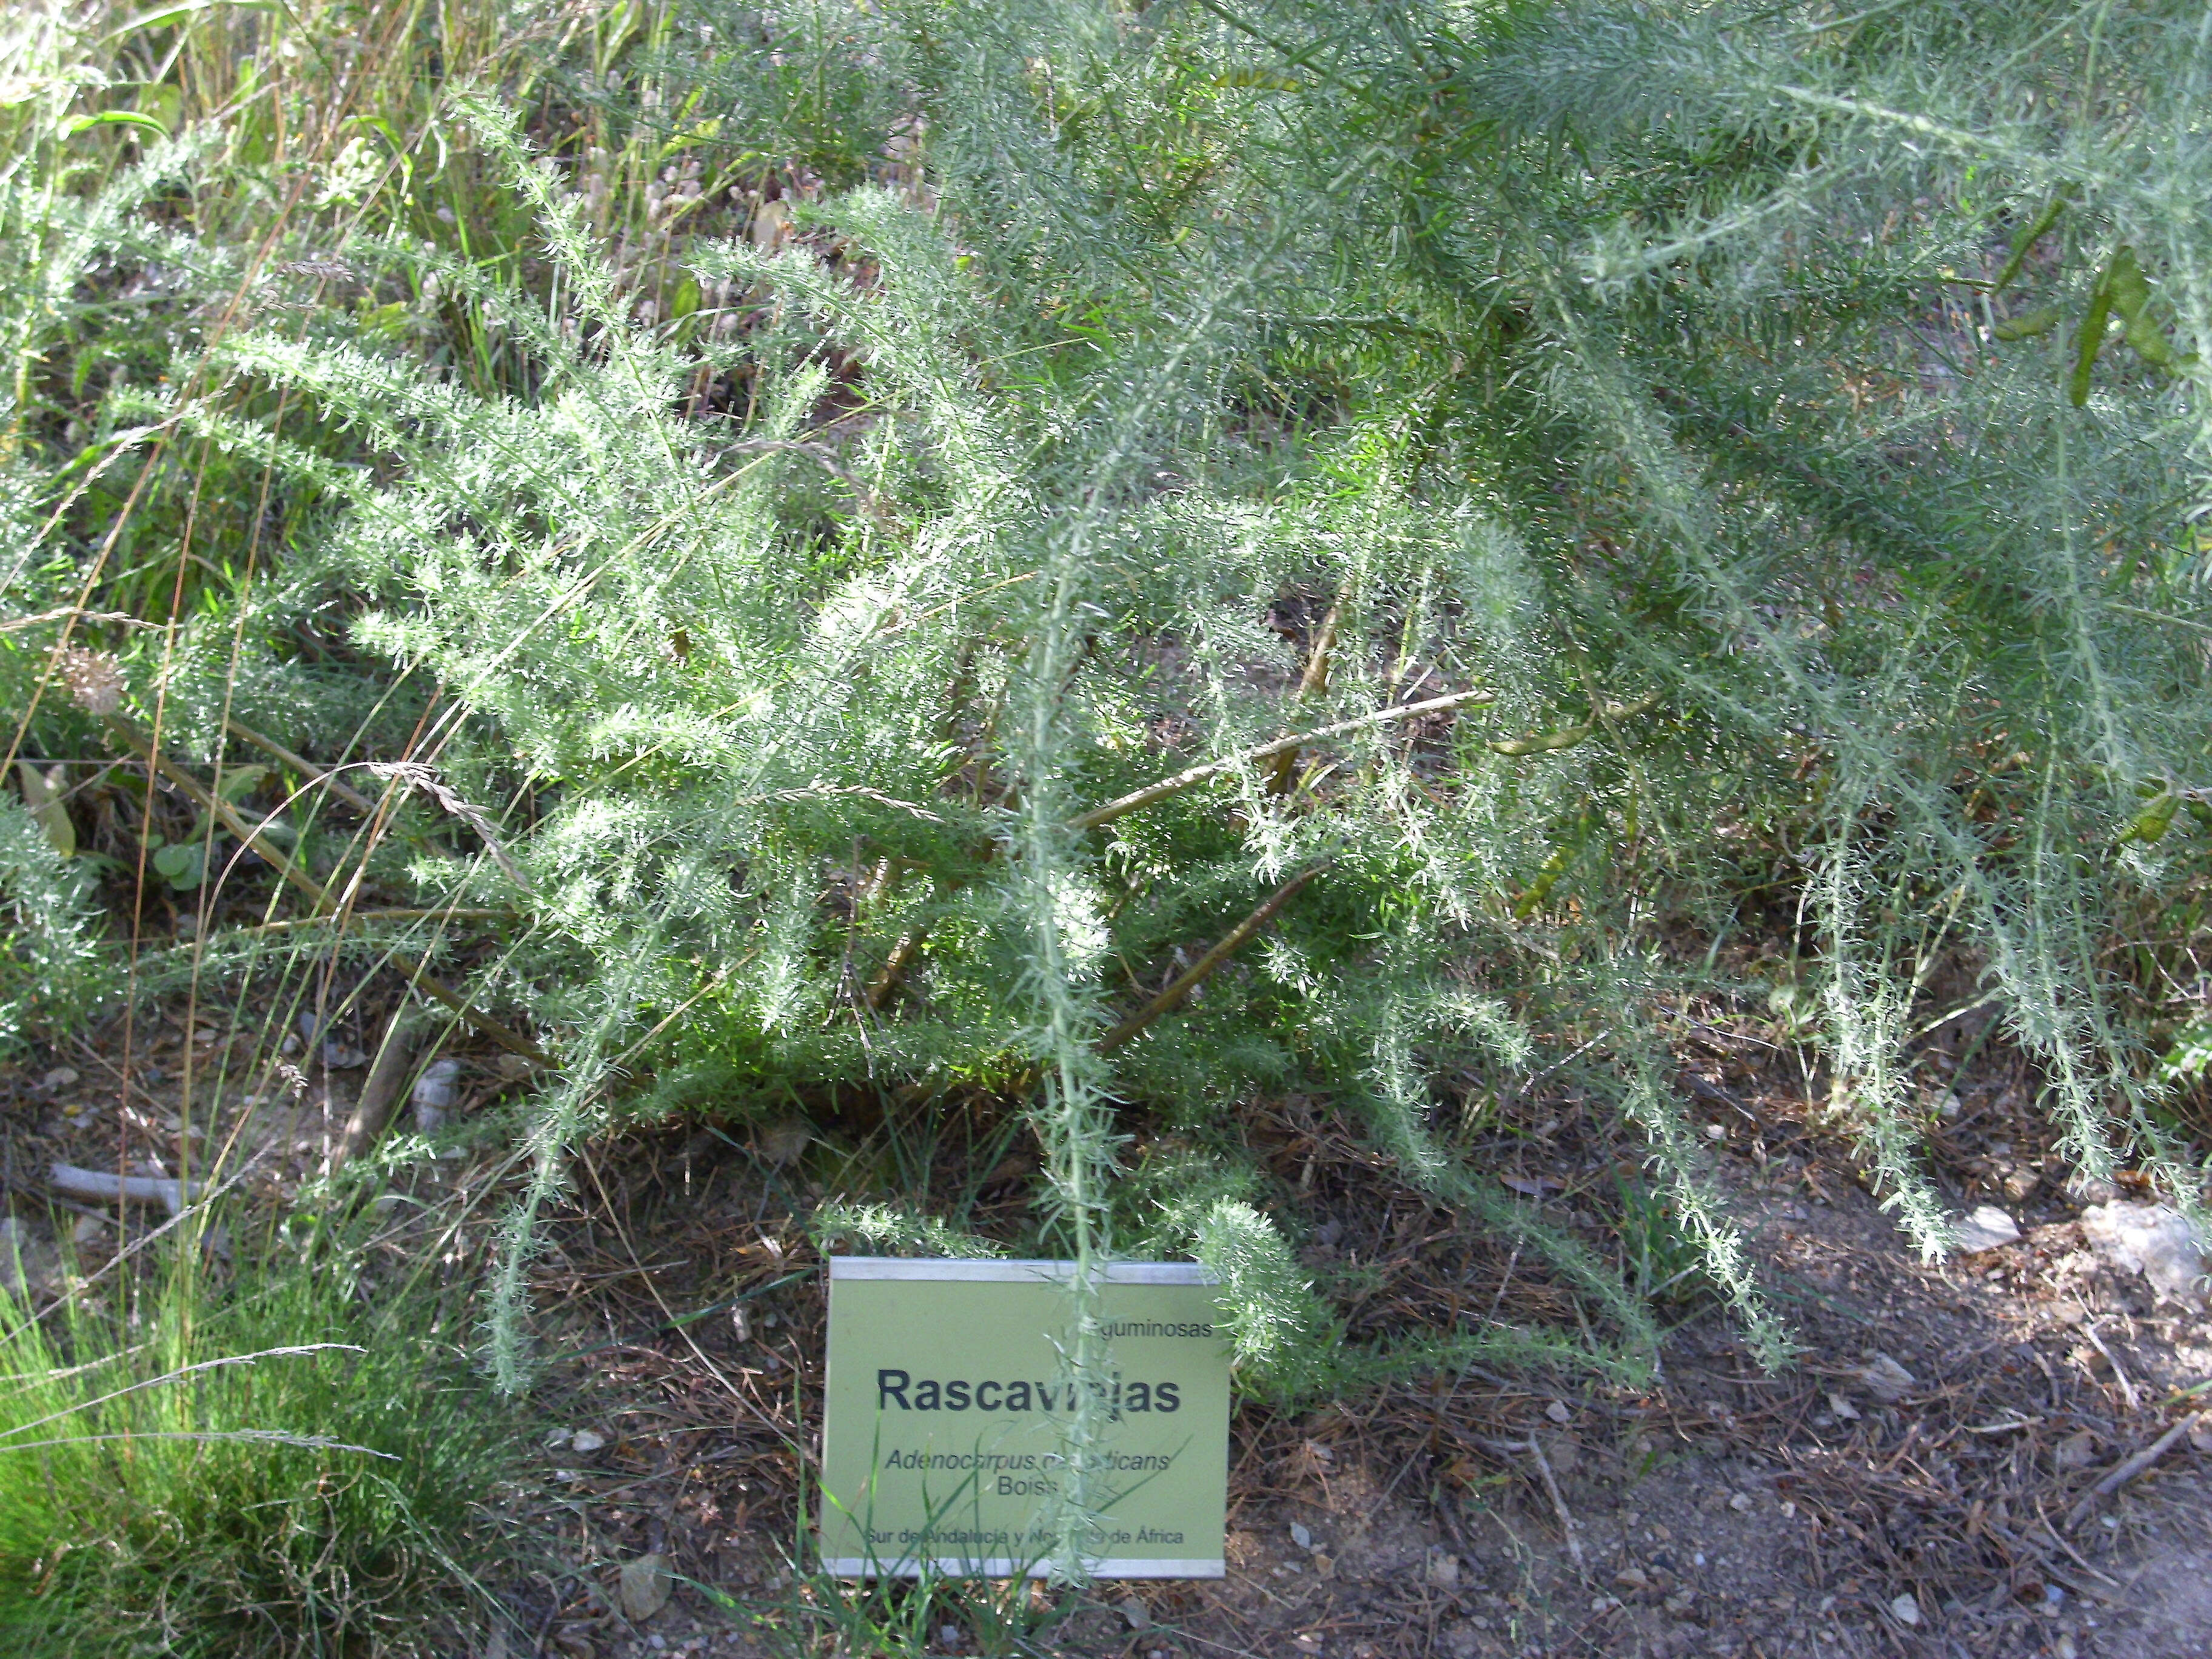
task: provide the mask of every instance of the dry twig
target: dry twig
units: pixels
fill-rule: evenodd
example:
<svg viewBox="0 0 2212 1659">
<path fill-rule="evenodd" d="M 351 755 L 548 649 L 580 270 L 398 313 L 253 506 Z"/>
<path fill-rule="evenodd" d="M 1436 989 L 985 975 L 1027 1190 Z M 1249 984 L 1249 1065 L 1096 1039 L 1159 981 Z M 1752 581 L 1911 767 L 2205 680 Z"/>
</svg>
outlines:
<svg viewBox="0 0 2212 1659">
<path fill-rule="evenodd" d="M 1101 1053 L 1119 1048 L 1177 1006 L 1286 905 L 1293 896 L 1327 867 L 1325 864 L 1305 870 L 1281 885 L 1266 901 L 1145 1006 L 1107 1032 L 1097 1043 Z"/>
<path fill-rule="evenodd" d="M 2208 1419 L 2208 1413 L 2198 1412 L 2177 1421 L 2148 1447 L 2129 1457 L 2102 1478 L 2068 1515 L 2065 1525 L 2069 1531 L 2079 1527 L 2100 1503 L 2156 1464 L 2177 1442 Z"/>
</svg>

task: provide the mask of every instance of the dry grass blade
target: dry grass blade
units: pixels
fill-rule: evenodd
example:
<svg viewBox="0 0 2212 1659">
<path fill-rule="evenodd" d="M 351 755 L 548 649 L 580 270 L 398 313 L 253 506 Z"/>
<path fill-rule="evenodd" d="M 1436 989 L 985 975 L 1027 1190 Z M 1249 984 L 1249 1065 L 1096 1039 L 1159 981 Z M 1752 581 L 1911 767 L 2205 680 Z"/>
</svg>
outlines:
<svg viewBox="0 0 2212 1659">
<path fill-rule="evenodd" d="M 1242 767 L 1335 737 L 1464 706 L 1480 706 L 1495 701 L 1495 694 L 1486 690 L 1474 690 L 1397 706 L 1258 745 L 1189 769 L 1070 818 L 1068 828 L 1079 831 L 1097 828 L 1211 779 Z"/>
</svg>

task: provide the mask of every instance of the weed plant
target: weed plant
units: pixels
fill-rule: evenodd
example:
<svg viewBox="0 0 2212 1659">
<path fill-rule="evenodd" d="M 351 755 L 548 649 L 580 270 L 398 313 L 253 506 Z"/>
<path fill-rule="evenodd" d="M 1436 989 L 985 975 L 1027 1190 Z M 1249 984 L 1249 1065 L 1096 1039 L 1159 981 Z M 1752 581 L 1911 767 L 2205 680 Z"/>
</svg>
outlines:
<svg viewBox="0 0 2212 1659">
<path fill-rule="evenodd" d="M 1028 3 L 584 9 L 524 30 L 392 8 L 394 58 L 287 79 L 284 52 L 329 51 L 339 11 L 167 23 L 134 45 L 271 77 L 161 150 L 64 76 L 38 148 L 17 142 L 8 212 L 76 235 L 15 298 L 13 601 L 65 614 L 5 635 L 21 755 L 54 764 L 130 740 L 218 777 L 250 729 L 313 761 L 254 781 L 290 854 L 248 858 L 240 822 L 203 814 L 192 943 L 137 963 L 228 998 L 435 968 L 558 1060 L 520 1127 L 532 1160 L 495 1279 L 492 1363 L 507 1388 L 529 1382 L 528 1263 L 574 1144 L 615 1114 L 784 1113 L 868 1095 L 921 1115 L 984 1097 L 1024 1111 L 1042 1153 L 1027 1249 L 1197 1254 L 1224 1278 L 1246 1380 L 1288 1400 L 1492 1351 L 1637 1372 L 1655 1340 L 1642 1291 L 1679 1281 L 1671 1245 L 1645 1251 L 1635 1289 L 1467 1165 L 1454 1127 L 1536 1071 L 1572 1080 L 1646 1137 L 1664 1210 L 1771 1362 L 1785 1356 L 1674 1085 L 1668 1040 L 1690 994 L 1779 1012 L 1904 1226 L 1932 1254 L 1948 1237 L 1912 1060 L 1931 1025 L 1986 1001 L 2038 1068 L 2067 1157 L 2091 1176 L 2133 1160 L 2196 1202 L 2207 842 L 2208 155 L 2195 131 L 2212 78 L 2200 8 L 1978 3 L 1331 7 L 1296 0 L 1119 7 Z M 1342 1345 L 1237 1126 L 1241 1104 L 1291 1086 L 1338 1099 L 1430 1199 L 1515 1229 L 1588 1305 L 1586 1336 L 1458 1328 L 1370 1352 Z M 851 1190 L 853 1229 L 948 1247 L 887 1190 Z M 108 857 L 147 846 L 163 805 L 110 784 Z M 137 291 L 167 331 L 125 327 L 92 300 Z M 240 222 L 205 216 L 242 176 L 268 192 Z M 1103 1363 L 1079 1297 L 1066 1347 L 1078 1372 Z M 349 817 L 320 771 L 343 764 L 374 799 Z M 267 932 L 295 903 L 327 932 Z M 1781 938 L 1741 971 L 1732 940 Z"/>
<path fill-rule="evenodd" d="M 166 1263 L 136 1285 L 118 1279 L 70 1295 L 55 1319 L 9 1297 L 0 1308 L 0 1650 L 27 1655 L 96 1655 L 141 1651 L 209 1656 L 441 1653 L 452 1650 L 455 1613 L 498 1616 L 476 1577 L 501 1547 L 486 1505 L 515 1457 L 512 1431 L 468 1364 L 468 1328 L 417 1271 L 375 1285 L 371 1256 L 304 1221 L 228 1270 L 202 1260 L 204 1216 L 172 1235 Z"/>
</svg>

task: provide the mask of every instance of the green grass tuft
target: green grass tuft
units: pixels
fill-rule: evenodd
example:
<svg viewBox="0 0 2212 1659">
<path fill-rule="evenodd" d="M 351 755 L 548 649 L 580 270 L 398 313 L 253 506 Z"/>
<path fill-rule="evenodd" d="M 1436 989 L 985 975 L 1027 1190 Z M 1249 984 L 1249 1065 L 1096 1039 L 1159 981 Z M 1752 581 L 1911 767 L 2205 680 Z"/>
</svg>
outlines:
<svg viewBox="0 0 2212 1659">
<path fill-rule="evenodd" d="M 507 1468 L 514 1438 L 465 1364 L 465 1323 L 421 1281 L 372 1288 L 366 1255 L 326 1232 L 303 1228 L 216 1275 L 187 1242 L 136 1297 L 73 1296 L 56 1326 L 0 1291 L 0 1654 L 33 1655 L 396 1656 L 451 1651 L 455 1618 L 481 1624 L 489 1601 L 473 1575 L 486 1561 L 481 1499 Z"/>
</svg>

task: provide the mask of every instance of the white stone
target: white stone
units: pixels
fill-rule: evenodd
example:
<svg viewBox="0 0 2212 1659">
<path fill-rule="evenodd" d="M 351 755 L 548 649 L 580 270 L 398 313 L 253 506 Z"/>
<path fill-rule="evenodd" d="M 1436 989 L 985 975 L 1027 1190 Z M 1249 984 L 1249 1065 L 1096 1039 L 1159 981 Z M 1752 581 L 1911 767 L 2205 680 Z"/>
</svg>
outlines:
<svg viewBox="0 0 2212 1659">
<path fill-rule="evenodd" d="M 2091 1249 L 2103 1264 L 2122 1273 L 2142 1273 L 2159 1295 L 2202 1308 L 2207 1300 L 2202 1281 L 2205 1275 L 2204 1245 L 2185 1217 L 2169 1206 L 2119 1200 L 2084 1209 L 2080 1225 Z"/>
<path fill-rule="evenodd" d="M 1954 1241 L 1955 1249 L 1960 1254 L 1972 1254 L 1998 1248 L 2019 1240 L 2021 1231 L 2012 1217 L 2003 1210 L 1990 1204 L 1977 1207 L 1954 1227 Z"/>
</svg>

